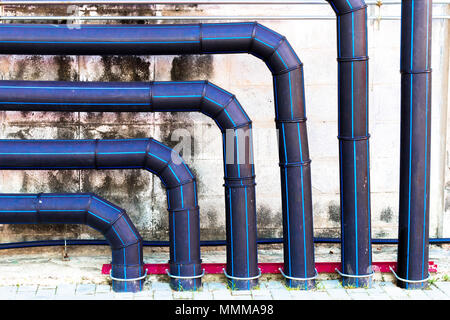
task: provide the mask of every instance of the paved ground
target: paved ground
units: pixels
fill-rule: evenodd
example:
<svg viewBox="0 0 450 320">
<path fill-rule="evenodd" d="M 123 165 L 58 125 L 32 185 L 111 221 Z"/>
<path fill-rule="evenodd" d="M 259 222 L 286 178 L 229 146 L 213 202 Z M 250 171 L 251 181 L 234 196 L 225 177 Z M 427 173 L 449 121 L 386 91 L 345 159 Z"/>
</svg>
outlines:
<svg viewBox="0 0 450 320">
<path fill-rule="evenodd" d="M 409 300 L 413 299 L 428 300 L 450 300 L 450 246 L 430 246 L 430 259 L 438 264 L 438 274 L 432 274 L 429 288 L 424 290 L 406 290 L 396 287 L 392 274 L 382 273 L 375 273 L 373 288 L 343 289 L 336 274 L 321 274 L 317 282 L 317 288 L 309 291 L 288 289 L 284 285 L 280 275 L 263 275 L 260 281 L 260 289 L 245 291 L 231 291 L 226 287 L 224 275 L 206 275 L 203 280 L 203 288 L 196 292 L 175 292 L 170 289 L 167 276 L 149 276 L 141 293 L 112 293 L 108 277 L 100 273 L 102 263 L 110 263 L 109 248 L 68 248 L 69 260 L 62 259 L 62 248 L 48 248 L 1 250 L 0 255 L 0 299 L 46 299 L 103 299 L 107 300 L 114 299 L 194 300 L 234 300 L 238 299 L 265 300 L 315 300 L 319 299 L 336 300 Z M 316 261 L 339 261 L 340 255 L 338 246 L 316 246 Z M 282 249 L 276 246 L 259 249 L 259 262 L 282 262 Z M 374 247 L 374 261 L 395 261 L 395 246 Z M 168 252 L 146 248 L 144 252 L 146 263 L 158 263 L 167 262 Z M 224 262 L 224 251 L 220 249 L 202 249 L 202 258 L 204 262 Z"/>
</svg>

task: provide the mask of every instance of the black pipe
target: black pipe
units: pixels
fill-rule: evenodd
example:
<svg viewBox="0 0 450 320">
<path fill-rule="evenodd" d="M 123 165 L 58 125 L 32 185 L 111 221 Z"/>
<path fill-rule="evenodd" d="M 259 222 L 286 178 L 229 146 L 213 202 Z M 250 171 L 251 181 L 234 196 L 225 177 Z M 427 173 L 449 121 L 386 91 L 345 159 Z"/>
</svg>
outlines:
<svg viewBox="0 0 450 320">
<path fill-rule="evenodd" d="M 398 268 L 397 275 L 407 281 L 419 281 L 427 278 L 427 271 L 429 254 L 428 250 L 429 226 L 430 166 L 431 100 L 431 28 L 432 4 L 431 0 L 412 0 L 402 1 L 401 30 L 401 132 L 400 161 L 399 223 Z M 410 283 L 400 280 L 396 284 L 402 288 L 411 289 L 426 288 L 428 281 Z"/>
<path fill-rule="evenodd" d="M 341 209 L 341 236 L 342 240 L 341 251 L 342 270 L 344 274 L 358 277 L 343 277 L 343 284 L 358 287 L 371 286 L 371 276 L 363 277 L 372 273 L 370 198 L 369 149 L 368 116 L 368 64 L 367 41 L 367 18 L 366 5 L 363 0 L 327 0 L 331 5 L 337 16 L 338 86 L 338 132 L 339 146 Z"/>
<path fill-rule="evenodd" d="M 144 271 L 142 248 L 142 238 L 127 215 L 124 210 L 105 200 L 93 194 L 85 193 L 73 194 L 47 193 L 43 194 L 0 194 L 0 224 L 85 224 L 102 233 L 111 247 L 112 255 L 112 289 L 117 292 L 136 292 L 142 290 Z"/>
<path fill-rule="evenodd" d="M 166 187 L 169 215 L 170 259 L 170 273 L 175 276 L 194 277 L 201 274 L 201 265 L 199 239 L 199 212 L 195 178 L 181 157 L 170 148 L 153 139 L 118 139 L 114 140 L 0 140 L 0 169 L 14 170 L 59 169 L 130 169 L 143 168 L 157 175 Z M 179 279 L 171 278 L 170 284 L 174 289 L 195 290 L 201 286 L 201 279 Z"/>
<path fill-rule="evenodd" d="M 233 277 L 247 278 L 256 276 L 258 272 L 257 261 L 256 230 L 255 177 L 253 158 L 253 145 L 251 121 L 234 95 L 206 81 L 180 82 L 130 82 L 124 83 L 36 81 L 0 81 L 0 110 L 43 111 L 101 111 L 168 112 L 179 111 L 183 112 L 198 111 L 212 118 L 221 129 L 223 141 L 227 238 L 229 242 L 227 256 L 227 273 Z M 257 280 L 230 280 L 230 287 L 237 289 L 249 289 L 257 285 Z M 58 157 L 61 161 L 53 167 L 71 166 L 64 162 L 64 158 Z M 34 160 L 27 164 L 32 167 Z"/>
<path fill-rule="evenodd" d="M 7 243 L 0 243 L 0 250 L 25 248 L 32 247 L 72 246 L 97 246 L 108 245 L 107 241 L 96 239 L 69 239 L 65 240 L 43 240 Z M 143 240 L 143 247 L 166 247 L 170 246 L 170 241 L 156 241 Z M 379 245 L 384 244 L 393 245 L 398 243 L 398 239 L 381 238 L 371 239 L 371 243 Z M 227 242 L 226 240 L 207 240 L 203 241 L 200 241 L 200 246 L 226 246 Z M 283 243 L 283 238 L 261 238 L 256 240 L 258 244 L 276 244 Z M 314 243 L 325 243 L 330 244 L 337 243 L 341 243 L 341 238 L 314 238 Z M 445 244 L 450 244 L 450 238 L 430 238 L 428 243 L 436 245 Z"/>
<path fill-rule="evenodd" d="M 24 54 L 115 55 L 161 55 L 237 53 L 249 53 L 263 60 L 271 71 L 273 75 L 276 120 L 279 138 L 279 155 L 280 163 L 284 235 L 285 243 L 284 271 L 290 276 L 300 278 L 313 277 L 315 273 L 314 266 L 313 227 L 310 163 L 306 127 L 303 65 L 285 37 L 257 23 L 224 23 L 169 25 L 82 25 L 75 29 L 61 25 L 35 24 L 6 24 L 0 25 L 0 54 Z M 249 237 L 247 246 L 252 253 L 251 261 L 239 265 L 238 270 L 234 270 L 238 276 L 254 276 L 257 271 L 256 257 L 251 250 L 256 249 L 256 236 L 254 240 Z M 301 281 L 287 280 L 288 286 L 309 288 L 314 286 L 314 281 Z M 251 181 L 246 188 L 234 188 L 235 183 L 229 182 L 229 186 L 234 189 L 229 194 L 242 196 L 243 190 L 250 191 Z M 249 219 L 249 233 L 257 225 Z M 249 202 L 253 201 L 251 191 L 247 198 Z M 253 211 L 249 211 L 249 217 L 253 215 Z M 133 106 L 128 110 L 133 111 Z"/>
</svg>

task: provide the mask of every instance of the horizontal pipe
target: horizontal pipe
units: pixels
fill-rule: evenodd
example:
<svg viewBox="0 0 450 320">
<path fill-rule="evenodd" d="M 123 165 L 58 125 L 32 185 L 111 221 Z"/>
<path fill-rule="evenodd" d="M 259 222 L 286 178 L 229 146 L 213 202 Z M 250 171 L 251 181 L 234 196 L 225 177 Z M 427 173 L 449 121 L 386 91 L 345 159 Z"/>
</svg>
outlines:
<svg viewBox="0 0 450 320">
<path fill-rule="evenodd" d="M 170 234 L 171 246 L 169 263 L 174 271 L 172 273 L 178 276 L 194 276 L 200 274 L 199 219 L 199 212 L 197 201 L 196 181 L 193 175 L 178 153 L 161 143 L 151 138 L 149 139 L 118 139 L 92 140 L 0 140 L 0 170 L 52 170 L 65 169 L 69 170 L 86 169 L 106 170 L 111 169 L 143 169 L 157 175 L 161 180 L 166 189 L 169 215 Z M 194 280 L 171 280 L 171 286 L 175 289 L 181 286 L 186 290 L 196 289 L 201 286 L 201 278 Z"/>
<path fill-rule="evenodd" d="M 102 233 L 111 247 L 112 255 L 112 276 L 126 281 L 112 280 L 113 290 L 117 292 L 134 292 L 142 290 L 143 278 L 143 265 L 142 238 L 125 211 L 111 203 L 91 193 L 76 193 L 72 194 L 62 193 L 16 194 L 1 193 L 0 198 L 0 224 L 24 224 L 28 225 L 41 224 L 79 224 L 86 225 Z"/>
<path fill-rule="evenodd" d="M 252 141 L 251 122 L 235 96 L 207 81 L 153 82 L 73 82 L 51 81 L 0 81 L 0 110 L 67 111 L 78 112 L 82 111 L 109 112 L 119 111 L 138 112 L 186 112 L 199 111 L 211 117 L 222 131 L 224 156 L 225 194 L 228 237 L 231 241 L 228 259 L 230 275 L 245 278 L 257 274 L 256 228 L 255 181 Z M 12 140 L 0 140 L 0 169 L 46 169 L 50 157 L 53 169 L 68 166 L 72 169 L 97 168 L 103 169 L 119 165 L 114 163 L 103 163 L 99 165 L 94 155 L 95 145 L 94 141 L 44 141 L 26 140 L 19 142 Z M 140 165 L 146 156 L 143 148 L 120 151 L 141 151 L 135 155 L 121 154 L 123 159 L 135 158 L 132 166 Z M 57 156 L 42 153 L 41 145 L 46 147 L 45 152 L 60 151 Z M 249 281 L 235 281 L 236 287 L 250 285 Z M 110 147 L 109 152 L 103 152 L 109 160 L 116 150 Z M 86 154 L 73 155 L 69 152 L 76 149 Z M 171 170 L 162 168 L 169 178 L 173 178 Z M 9 154 L 10 150 L 14 150 L 19 155 Z M 181 176 L 178 184 L 186 182 Z M 131 140 L 117 143 L 131 144 Z M 179 275 L 175 269 L 171 274 Z M 167 165 L 170 159 L 164 159 Z M 111 158 L 121 157 L 117 154 Z M 136 141 L 137 144 L 147 143 Z M 13 148 L 11 143 L 18 147 Z M 197 232 L 191 236 L 196 237 Z M 161 168 L 155 171 L 160 172 Z"/>
<path fill-rule="evenodd" d="M 30 241 L 6 243 L 0 243 L 0 250 L 36 247 L 68 246 L 83 246 L 108 245 L 107 241 L 99 239 L 75 239 L 71 240 L 44 240 Z M 170 241 L 147 241 L 145 239 L 142 243 L 144 247 L 167 247 L 170 245 Z M 379 238 L 375 239 L 372 239 L 372 244 L 380 245 L 383 244 L 398 244 L 398 239 L 388 238 Z M 206 240 L 204 241 L 200 241 L 200 246 L 226 246 L 226 240 Z M 261 238 L 257 240 L 257 244 L 279 244 L 283 243 L 283 238 Z M 314 238 L 314 243 L 321 244 L 328 243 L 328 244 L 341 242 L 340 238 Z M 450 244 L 450 238 L 430 238 L 429 240 L 430 244 Z"/>
<path fill-rule="evenodd" d="M 277 21 L 290 20 L 336 20 L 336 16 L 311 16 L 305 15 L 303 16 L 296 15 L 292 16 L 0 16 L 0 21 L 39 20 L 45 21 L 62 20 L 140 20 L 190 20 L 194 21 L 207 20 L 228 20 L 245 21 L 250 20 L 255 21 L 273 20 Z M 400 20 L 401 16 L 368 16 L 367 20 Z M 450 15 L 437 15 L 432 17 L 432 19 L 439 20 L 450 20 Z"/>
</svg>

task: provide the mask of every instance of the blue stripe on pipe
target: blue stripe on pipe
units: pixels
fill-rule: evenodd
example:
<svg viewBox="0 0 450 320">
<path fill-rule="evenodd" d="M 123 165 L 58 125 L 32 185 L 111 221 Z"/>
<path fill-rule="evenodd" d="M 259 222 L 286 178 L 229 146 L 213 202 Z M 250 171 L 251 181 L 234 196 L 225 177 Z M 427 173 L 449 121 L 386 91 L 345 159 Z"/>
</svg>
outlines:
<svg viewBox="0 0 450 320">
<path fill-rule="evenodd" d="M 187 41 L 129 41 L 125 42 L 121 41 L 34 41 L 30 40 L 22 41 L 2 40 L 0 43 L 21 43 L 32 44 L 36 43 L 53 44 L 58 44 L 62 43 L 67 44 L 170 44 L 191 43 L 199 43 L 199 40 Z"/>
<path fill-rule="evenodd" d="M 152 153 L 148 152 L 148 154 L 157 159 L 165 163 L 167 163 L 169 162 L 157 156 Z"/>
<path fill-rule="evenodd" d="M 153 96 L 153 98 L 200 98 L 203 96 L 199 95 L 163 95 L 159 96 Z"/>
<path fill-rule="evenodd" d="M 288 252 L 289 272 L 289 276 L 292 276 L 291 255 L 290 234 L 289 207 L 289 199 L 287 175 L 287 169 L 285 166 L 284 170 L 285 176 L 285 182 L 286 204 L 286 216 L 288 239 Z M 287 156 L 286 141 L 285 136 L 284 123 L 282 123 L 282 133 L 283 137 L 284 153 L 286 164 L 288 161 Z M 289 279 L 289 286 L 291 286 L 291 279 Z"/>
<path fill-rule="evenodd" d="M 193 181 L 194 195 L 195 198 L 194 199 L 195 206 L 197 206 L 198 202 L 197 196 L 197 192 L 196 181 Z"/>
<path fill-rule="evenodd" d="M 280 118 L 279 117 L 278 110 L 278 101 L 277 96 L 278 94 L 277 89 L 277 85 L 276 76 L 273 76 L 274 84 L 274 93 L 275 103 L 276 119 Z"/>
<path fill-rule="evenodd" d="M 241 177 L 240 172 L 240 166 L 239 159 L 240 161 L 239 150 L 239 144 L 238 140 L 239 140 L 238 134 L 238 130 L 234 129 L 236 144 L 236 155 L 237 157 L 236 162 L 237 160 L 238 177 Z M 241 186 L 242 184 L 242 179 L 241 181 Z"/>
<path fill-rule="evenodd" d="M 349 1 L 350 0 L 346 0 L 347 4 L 348 4 L 350 9 L 352 10 L 353 8 Z"/>
<path fill-rule="evenodd" d="M 329 1 L 329 2 L 336 12 L 338 15 L 339 13 L 339 11 L 332 1 Z M 339 19 L 339 16 L 338 17 Z"/>
<path fill-rule="evenodd" d="M 177 25 L 161 25 L 141 26 L 123 26 L 118 27 L 110 26 L 94 26 L 82 25 L 79 29 L 148 29 L 158 28 L 162 29 L 175 27 L 178 28 L 180 27 Z M 42 28 L 61 29 L 65 29 L 72 30 L 66 25 L 10 25 L 5 25 L 0 26 L 0 30 L 2 28 Z M 199 25 L 183 25 L 183 28 L 199 28 Z"/>
<path fill-rule="evenodd" d="M 291 74 L 289 71 L 288 75 L 289 79 L 289 87 L 290 103 L 291 119 L 295 118 L 293 116 L 293 108 L 292 91 L 291 78 Z"/>
<path fill-rule="evenodd" d="M 64 86 L 66 87 L 56 86 L 40 86 L 42 87 L 36 86 L 0 86 L 0 89 L 29 89 L 50 90 L 145 90 L 149 90 L 149 88 L 147 87 L 70 87 Z"/>
<path fill-rule="evenodd" d="M 341 48 L 340 31 L 340 17 L 338 14 L 337 19 L 337 23 L 338 33 L 337 31 L 338 37 L 338 58 L 342 57 L 341 56 Z"/>
<path fill-rule="evenodd" d="M 30 152 L 26 153 L 15 152 L 11 153 L 0 153 L 0 155 L 69 155 L 81 155 L 96 154 L 93 152 L 70 152 L 56 153 L 48 152 L 50 153 L 40 152 Z"/>
<path fill-rule="evenodd" d="M 168 167 L 176 179 L 178 183 L 179 182 L 180 184 L 180 181 L 178 177 L 174 171 L 171 167 L 169 163 Z"/>
<path fill-rule="evenodd" d="M 30 210 L 0 210 L 0 212 L 25 212 L 32 213 L 36 213 L 36 211 L 32 210 L 34 211 Z"/>
<path fill-rule="evenodd" d="M 340 191 L 341 211 L 341 247 L 342 265 L 341 267 L 344 272 L 345 251 L 345 234 L 344 215 L 343 216 L 344 211 L 344 207 L 343 192 L 342 193 L 343 187 L 343 168 L 342 161 L 343 163 L 342 150 L 343 146 L 342 145 L 342 141 L 339 141 L 339 145 L 340 159 L 339 163 L 340 165 Z"/>
<path fill-rule="evenodd" d="M 92 197 L 92 198 L 111 208 L 118 212 L 120 212 L 122 211 L 118 209 L 109 204 L 104 201 L 100 199 L 95 196 Z"/>
<path fill-rule="evenodd" d="M 126 269 L 126 255 L 125 248 L 123 248 L 124 264 L 123 268 L 124 270 L 124 276 L 125 280 L 127 278 Z M 115 229 L 114 226 L 111 226 L 112 229 L 116 234 L 119 239 L 122 243 L 122 245 L 126 245 L 125 244 L 118 233 Z M 127 284 L 128 283 L 124 282 L 125 292 L 127 289 Z"/>
<path fill-rule="evenodd" d="M 226 148 L 226 144 L 225 133 L 222 134 L 223 146 L 223 154 L 224 162 L 223 160 L 224 164 L 224 173 L 225 177 L 229 176 L 227 174 L 227 165 L 226 158 L 227 160 Z"/>
<path fill-rule="evenodd" d="M 235 122 L 233 120 L 226 109 L 223 109 L 225 113 L 231 122 L 232 122 L 233 126 L 236 126 Z"/>
<path fill-rule="evenodd" d="M 239 36 L 241 37 L 236 36 L 234 37 L 218 37 L 216 38 L 212 37 L 202 38 L 202 40 L 224 40 L 241 39 L 251 39 L 251 37 L 245 36 Z"/>
<path fill-rule="evenodd" d="M 221 107 L 223 107 L 223 105 L 206 96 L 204 96 L 205 99 Z"/>
<path fill-rule="evenodd" d="M 409 262 L 410 240 L 410 225 L 411 203 L 411 180 L 412 172 L 411 174 L 412 166 L 412 131 L 413 93 L 413 75 L 410 75 L 410 113 L 409 152 L 409 172 L 408 207 L 408 217 L 407 240 L 407 254 L 406 279 L 410 278 L 409 277 Z M 414 0 L 412 0 L 411 15 L 411 34 L 410 69 L 413 70 L 414 39 Z M 408 289 L 408 283 L 406 283 L 404 288 Z"/>
<path fill-rule="evenodd" d="M 278 52 L 277 50 L 276 53 L 280 59 L 286 69 L 288 69 L 288 67 L 284 60 Z"/>
<path fill-rule="evenodd" d="M 187 228 L 188 232 L 187 236 L 188 248 L 188 260 L 190 263 L 191 259 L 191 245 L 190 228 L 190 210 L 187 210 Z"/>
<path fill-rule="evenodd" d="M 0 104 L 4 104 L 19 105 L 23 104 L 24 105 L 148 105 L 148 103 L 70 103 L 66 102 L 62 103 L 58 102 L 17 102 L 3 101 L 5 102 L 0 102 Z"/>
<path fill-rule="evenodd" d="M 356 160 L 356 141 L 353 141 L 354 169 L 354 182 L 355 202 L 355 246 L 356 252 L 355 256 L 356 274 L 357 276 L 359 274 L 358 255 L 358 217 L 357 212 L 358 208 L 357 195 L 357 182 L 356 167 L 357 169 Z M 358 286 L 358 278 L 355 278 L 356 282 L 356 286 Z"/>
<path fill-rule="evenodd" d="M 173 151 L 172 149 L 156 140 L 153 139 L 152 141 L 157 144 L 163 147 L 168 150 Z"/>
<path fill-rule="evenodd" d="M 247 255 L 247 277 L 250 277 L 249 262 L 249 245 L 248 232 L 249 234 L 248 227 L 249 229 L 248 222 L 248 214 L 247 195 L 247 187 L 244 187 L 245 195 L 245 209 L 246 227 L 246 237 Z M 250 280 L 248 280 L 247 283 L 247 288 L 249 291 L 250 287 Z"/>
<path fill-rule="evenodd" d="M 88 213 L 101 220 L 109 224 L 110 222 L 99 216 L 90 211 L 88 211 Z"/>
<path fill-rule="evenodd" d="M 231 199 L 232 195 L 231 196 L 232 190 L 233 189 L 229 188 L 229 197 L 230 215 L 230 230 L 231 254 L 230 252 L 231 258 L 231 266 L 232 270 L 231 271 L 231 275 L 234 276 L 234 260 L 233 255 L 234 257 L 234 253 L 233 246 L 234 248 L 233 239 L 233 230 L 232 207 L 232 203 Z M 231 282 L 233 288 L 233 279 L 231 279 Z"/>
<path fill-rule="evenodd" d="M 85 212 L 85 210 L 66 209 L 49 209 L 45 210 L 38 210 L 41 212 Z"/>
<path fill-rule="evenodd" d="M 425 225 L 426 227 L 427 195 L 427 160 L 428 144 L 427 146 L 428 138 L 428 92 L 429 80 L 428 73 L 426 73 L 426 105 L 425 103 L 426 111 L 426 117 L 425 121 L 426 125 L 425 130 L 425 169 L 424 174 L 425 178 L 424 189 L 424 210 L 423 231 L 422 260 L 422 279 L 424 278 L 425 258 L 425 236 L 426 230 Z M 425 69 L 428 69 L 428 54 L 429 47 L 428 49 L 429 35 L 429 1 L 427 1 L 427 27 L 426 31 L 427 35 L 426 40 L 426 56 Z"/>
<path fill-rule="evenodd" d="M 129 152 L 99 152 L 96 154 L 102 155 L 100 154 L 111 155 L 128 154 L 145 154 L 145 151 L 131 151 Z"/>
<path fill-rule="evenodd" d="M 255 40 L 273 49 L 275 48 L 271 45 L 257 38 L 254 38 L 254 40 Z"/>
<path fill-rule="evenodd" d="M 306 245 L 305 224 L 305 218 L 304 197 L 304 190 L 303 173 L 303 169 L 304 168 L 300 167 L 301 179 L 301 185 L 302 207 L 302 213 L 303 229 L 302 227 L 303 234 L 303 238 L 304 260 L 304 277 L 307 278 L 307 266 L 306 249 Z M 301 137 L 300 132 L 300 126 L 298 122 L 297 124 L 297 128 L 299 144 L 300 157 L 300 161 L 303 162 L 302 149 Z M 307 288 L 307 281 L 305 281 L 305 291 Z"/>
</svg>

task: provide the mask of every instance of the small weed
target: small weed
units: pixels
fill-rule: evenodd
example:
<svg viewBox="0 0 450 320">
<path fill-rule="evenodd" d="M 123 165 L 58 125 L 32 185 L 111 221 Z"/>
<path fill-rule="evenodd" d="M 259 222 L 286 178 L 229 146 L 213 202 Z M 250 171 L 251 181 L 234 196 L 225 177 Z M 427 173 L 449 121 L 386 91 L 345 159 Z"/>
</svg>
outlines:
<svg viewBox="0 0 450 320">
<path fill-rule="evenodd" d="M 450 281 L 450 276 L 447 274 L 445 274 L 442 279 L 444 281 Z"/>
</svg>

